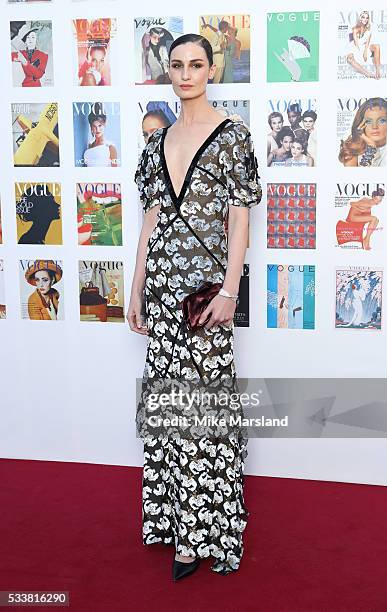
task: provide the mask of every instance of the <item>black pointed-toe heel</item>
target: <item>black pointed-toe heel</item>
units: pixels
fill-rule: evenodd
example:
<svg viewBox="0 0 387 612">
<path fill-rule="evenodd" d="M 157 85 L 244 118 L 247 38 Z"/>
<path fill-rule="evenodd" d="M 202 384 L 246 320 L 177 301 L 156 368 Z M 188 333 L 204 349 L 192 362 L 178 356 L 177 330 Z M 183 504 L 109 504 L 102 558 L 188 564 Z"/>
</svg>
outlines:
<svg viewBox="0 0 387 612">
<path fill-rule="evenodd" d="M 172 573 L 173 580 L 176 581 L 193 573 L 198 568 L 200 564 L 200 558 L 196 558 L 190 563 L 186 563 L 178 561 L 175 559 L 173 560 Z"/>
</svg>

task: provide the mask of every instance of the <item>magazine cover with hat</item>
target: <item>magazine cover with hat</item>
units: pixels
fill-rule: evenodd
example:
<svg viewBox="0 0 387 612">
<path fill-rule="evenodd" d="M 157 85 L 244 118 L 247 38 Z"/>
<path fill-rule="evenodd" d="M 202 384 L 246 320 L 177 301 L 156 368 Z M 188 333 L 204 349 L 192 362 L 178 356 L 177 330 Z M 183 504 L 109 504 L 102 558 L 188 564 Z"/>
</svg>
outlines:
<svg viewBox="0 0 387 612">
<path fill-rule="evenodd" d="M 63 274 L 61 261 L 38 259 L 40 260 L 20 260 L 20 286 L 21 308 L 21 316 L 24 319 L 39 320 L 55 320 L 64 319 L 63 312 L 62 284 L 61 282 Z"/>
<path fill-rule="evenodd" d="M 53 69 L 52 32 L 52 22 L 48 20 L 41 20 L 37 21 L 10 21 L 11 54 L 13 86 L 31 87 L 54 86 Z"/>
</svg>

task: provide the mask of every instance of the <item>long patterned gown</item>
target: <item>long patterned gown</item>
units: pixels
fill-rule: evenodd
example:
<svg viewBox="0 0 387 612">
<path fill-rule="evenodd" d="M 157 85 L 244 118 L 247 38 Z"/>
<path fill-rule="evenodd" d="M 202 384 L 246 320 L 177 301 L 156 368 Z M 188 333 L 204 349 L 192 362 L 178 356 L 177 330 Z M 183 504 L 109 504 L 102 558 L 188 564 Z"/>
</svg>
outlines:
<svg viewBox="0 0 387 612">
<path fill-rule="evenodd" d="M 188 331 L 182 320 L 181 300 L 188 294 L 196 290 L 203 281 L 223 282 L 227 266 L 228 249 L 225 222 L 229 206 L 251 207 L 261 202 L 262 194 L 258 166 L 250 131 L 242 121 L 227 118 L 215 128 L 198 149 L 191 162 L 179 195 L 174 192 L 164 153 L 164 142 L 168 127 L 156 130 L 149 139 L 141 155 L 135 176 L 144 212 L 160 203 L 157 222 L 148 242 L 146 257 L 145 303 L 148 331 L 144 379 L 172 377 L 191 381 L 212 380 L 223 376 L 236 377 L 233 352 L 233 326 L 217 325 L 207 330 L 203 327 L 196 331 Z M 142 538 L 144 544 L 158 543 L 173 544 L 179 554 L 213 558 L 212 570 L 223 574 L 237 570 L 243 553 L 243 534 L 249 514 L 244 501 L 243 475 L 247 441 L 244 437 L 215 439 L 206 437 L 191 439 L 148 435 L 144 440 L 144 462 L 142 492 Z"/>
</svg>

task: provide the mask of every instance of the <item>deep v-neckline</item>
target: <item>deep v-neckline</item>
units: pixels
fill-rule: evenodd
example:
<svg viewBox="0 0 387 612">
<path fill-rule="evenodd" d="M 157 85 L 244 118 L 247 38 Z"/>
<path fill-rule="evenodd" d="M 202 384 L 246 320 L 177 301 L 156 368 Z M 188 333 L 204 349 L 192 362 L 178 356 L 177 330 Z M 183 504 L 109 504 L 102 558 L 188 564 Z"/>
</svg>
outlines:
<svg viewBox="0 0 387 612">
<path fill-rule="evenodd" d="M 176 194 L 167 165 L 165 154 L 164 143 L 167 131 L 170 126 L 163 128 L 160 146 L 160 154 L 161 162 L 166 183 L 168 188 L 169 194 L 175 206 L 179 209 L 191 178 L 193 172 L 202 154 L 221 131 L 226 124 L 232 121 L 231 119 L 227 118 L 215 127 L 199 147 L 193 157 L 188 167 L 182 186 L 178 195 Z"/>
</svg>

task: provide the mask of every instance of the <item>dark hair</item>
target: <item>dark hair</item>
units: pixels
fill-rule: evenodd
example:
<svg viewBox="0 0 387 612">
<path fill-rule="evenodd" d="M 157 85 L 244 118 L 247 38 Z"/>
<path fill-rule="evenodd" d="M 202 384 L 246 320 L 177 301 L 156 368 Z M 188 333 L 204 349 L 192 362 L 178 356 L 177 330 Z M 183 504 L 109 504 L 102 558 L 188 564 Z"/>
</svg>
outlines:
<svg viewBox="0 0 387 612">
<path fill-rule="evenodd" d="M 287 113 L 292 112 L 294 112 L 301 116 L 302 112 L 300 105 L 297 103 L 293 103 L 295 104 L 289 104 L 288 108 L 287 109 Z"/>
<path fill-rule="evenodd" d="M 92 123 L 97 120 L 101 120 L 104 123 L 106 123 L 106 114 L 104 114 L 103 109 L 103 103 L 99 102 L 95 102 L 94 105 L 94 112 L 93 110 L 89 113 L 88 117 L 88 121 L 91 128 Z"/>
<path fill-rule="evenodd" d="M 151 110 L 145 113 L 142 119 L 143 122 L 147 117 L 154 117 L 160 119 L 160 120 L 165 126 L 169 126 L 171 123 L 168 119 L 165 113 L 161 110 L 158 110 L 154 109 L 156 110 Z"/>
<path fill-rule="evenodd" d="M 276 135 L 274 138 L 280 148 L 281 143 L 286 136 L 291 136 L 294 142 L 294 140 L 295 136 L 292 130 L 289 126 L 284 126 Z"/>
<path fill-rule="evenodd" d="M 298 137 L 295 137 L 292 144 L 296 143 L 301 145 L 302 147 L 302 152 L 305 153 L 306 151 L 307 142 Z"/>
<path fill-rule="evenodd" d="M 371 195 L 373 197 L 384 197 L 385 193 L 384 189 L 379 187 L 378 189 L 373 191 Z"/>
<path fill-rule="evenodd" d="M 51 281 L 55 281 L 56 279 L 56 275 L 54 271 L 48 268 L 40 268 L 40 269 L 35 271 L 33 275 L 31 275 L 31 279 L 32 277 L 35 281 L 36 279 L 36 273 L 42 271 L 46 271 Z"/>
<path fill-rule="evenodd" d="M 304 112 L 302 116 L 302 119 L 304 119 L 307 117 L 311 117 L 315 122 L 317 118 L 317 115 L 315 111 L 311 110 L 308 110 Z"/>
<path fill-rule="evenodd" d="M 206 54 L 210 67 L 213 65 L 213 54 L 212 47 L 210 43 L 206 38 L 201 35 L 194 33 L 189 33 L 181 36 L 174 40 L 169 49 L 168 55 L 170 60 L 173 49 L 180 45 L 190 42 L 197 44 L 203 48 Z"/>
</svg>

